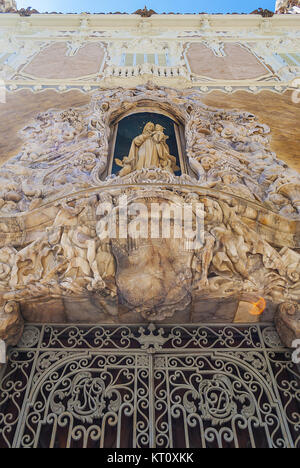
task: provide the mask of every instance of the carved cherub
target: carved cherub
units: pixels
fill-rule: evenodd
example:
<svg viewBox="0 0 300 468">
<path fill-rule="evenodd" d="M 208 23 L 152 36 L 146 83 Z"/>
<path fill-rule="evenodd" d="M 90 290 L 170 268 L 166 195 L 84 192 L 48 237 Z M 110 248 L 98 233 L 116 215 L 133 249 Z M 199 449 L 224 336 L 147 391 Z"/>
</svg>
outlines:
<svg viewBox="0 0 300 468">
<path fill-rule="evenodd" d="M 209 198 L 201 198 L 199 201 L 203 203 L 205 212 L 205 216 L 204 220 L 205 222 L 204 245 L 200 250 L 195 252 L 195 257 L 193 262 L 194 268 L 198 274 L 196 277 L 195 286 L 198 290 L 201 290 L 208 287 L 209 284 L 208 279 L 208 275 L 210 266 L 213 259 L 213 254 L 216 241 L 216 237 L 211 233 L 211 229 L 213 225 L 218 224 L 222 222 L 223 216 L 221 208 L 219 204 L 213 200 Z M 198 279 L 197 277 L 200 273 L 200 278 Z"/>
<path fill-rule="evenodd" d="M 133 167 L 133 162 L 128 156 L 124 156 L 122 160 L 116 158 L 115 161 L 118 166 L 122 167 L 122 168 L 119 173 L 119 176 L 125 176 L 129 174 L 134 170 Z"/>
<path fill-rule="evenodd" d="M 226 186 L 225 190 L 238 196 L 246 199 L 255 200 L 261 201 L 260 197 L 253 192 L 250 191 L 248 187 L 244 184 L 240 183 L 238 175 L 236 173 L 227 171 L 221 171 L 218 173 L 221 179 L 222 183 L 215 186 L 216 189 L 220 184 L 220 188 L 223 190 L 222 184 Z"/>
<path fill-rule="evenodd" d="M 212 183 L 208 186 L 213 186 L 216 182 L 217 181 L 209 180 L 211 181 L 207 180 L 210 179 L 209 174 L 210 171 L 217 166 L 218 162 L 218 158 L 214 155 L 209 153 L 205 153 L 195 158 L 189 158 L 190 164 L 192 168 L 196 173 L 198 176 L 199 182 L 200 180 L 202 184 L 208 182 Z"/>
<path fill-rule="evenodd" d="M 232 265 L 232 271 L 235 271 L 241 275 L 243 279 L 248 279 L 249 277 L 247 254 L 250 250 L 243 237 L 228 227 L 224 225 L 223 226 L 219 226 L 212 229 L 212 233 L 216 238 L 218 242 L 220 250 L 224 252 L 223 258 L 220 254 L 216 256 L 214 260 L 214 264 L 222 271 L 223 266 L 220 264 L 225 262 L 228 265 Z M 222 258 L 222 262 L 220 263 L 220 258 Z M 226 256 L 228 261 L 226 262 Z"/>
</svg>

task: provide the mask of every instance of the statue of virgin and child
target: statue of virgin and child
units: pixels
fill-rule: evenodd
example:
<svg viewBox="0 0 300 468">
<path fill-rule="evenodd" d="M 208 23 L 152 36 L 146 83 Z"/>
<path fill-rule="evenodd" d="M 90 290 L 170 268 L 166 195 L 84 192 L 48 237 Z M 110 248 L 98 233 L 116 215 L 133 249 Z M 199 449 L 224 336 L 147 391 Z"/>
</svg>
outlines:
<svg viewBox="0 0 300 468">
<path fill-rule="evenodd" d="M 136 170 L 155 168 L 160 168 L 168 171 L 174 173 L 180 169 L 176 164 L 176 157 L 170 154 L 169 146 L 167 145 L 166 141 L 169 137 L 164 134 L 164 128 L 159 124 L 155 124 L 152 122 L 148 122 L 145 126 L 141 135 L 134 138 L 131 144 L 129 154 L 122 159 L 115 159 L 116 164 L 122 167 L 119 173 L 120 176 L 124 176 Z"/>
</svg>

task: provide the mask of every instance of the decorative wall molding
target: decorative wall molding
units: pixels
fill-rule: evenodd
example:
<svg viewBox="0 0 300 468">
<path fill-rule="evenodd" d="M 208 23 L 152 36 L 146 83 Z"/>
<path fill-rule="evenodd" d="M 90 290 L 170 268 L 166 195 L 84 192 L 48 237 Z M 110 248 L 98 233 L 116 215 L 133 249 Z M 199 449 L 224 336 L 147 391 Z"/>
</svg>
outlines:
<svg viewBox="0 0 300 468">
<path fill-rule="evenodd" d="M 50 83 L 49 80 L 9 81 L 5 81 L 5 88 L 8 93 L 15 93 L 22 90 L 29 90 L 34 93 L 41 93 L 47 90 L 53 90 L 59 93 L 66 93 L 70 91 L 79 91 L 85 94 L 91 94 L 100 90 L 109 89 L 111 83 L 116 87 L 131 88 L 137 86 L 145 85 L 150 82 L 155 86 L 167 86 L 171 84 L 178 89 L 187 90 L 191 88 L 191 82 L 186 78 L 184 73 L 180 74 L 178 72 L 171 78 L 152 73 L 142 73 L 138 69 L 133 71 L 137 76 L 130 76 L 125 79 L 121 76 L 105 78 L 101 81 L 88 81 L 81 83 L 78 81 L 72 82 L 64 80 L 54 80 Z M 289 90 L 294 90 L 299 88 L 298 78 L 293 78 L 288 82 L 268 81 L 262 82 L 258 81 L 235 82 L 237 81 L 219 82 L 211 82 L 207 80 L 203 81 L 197 80 L 192 87 L 197 92 L 203 95 L 218 91 L 222 92 L 225 94 L 231 94 L 240 91 L 245 91 L 251 94 L 257 94 L 263 91 L 269 91 L 275 94 L 283 94 Z"/>
<path fill-rule="evenodd" d="M 77 29 L 80 25 L 81 21 L 88 19 L 89 27 L 97 27 L 101 30 L 105 29 L 114 30 L 130 28 L 134 27 L 141 22 L 141 16 L 133 14 L 132 15 L 114 14 L 72 14 L 54 15 L 41 13 L 37 15 L 33 14 L 30 18 L 21 18 L 17 15 L 12 14 L 8 14 L 1 16 L 0 21 L 9 26 L 15 25 L 22 21 L 26 21 L 31 23 L 35 26 L 39 26 L 43 27 L 53 25 L 58 29 L 71 28 Z M 229 15 L 197 14 L 185 15 L 157 14 L 147 18 L 143 18 L 143 21 L 147 22 L 157 27 L 161 27 L 164 29 L 168 27 L 173 29 L 178 28 L 189 30 L 197 30 L 200 26 L 205 29 L 214 28 L 225 31 L 229 28 L 233 28 L 237 30 L 258 26 L 264 22 L 265 18 L 260 15 Z M 268 18 L 272 28 L 289 28 L 298 26 L 298 19 L 293 15 L 275 16 Z"/>
</svg>

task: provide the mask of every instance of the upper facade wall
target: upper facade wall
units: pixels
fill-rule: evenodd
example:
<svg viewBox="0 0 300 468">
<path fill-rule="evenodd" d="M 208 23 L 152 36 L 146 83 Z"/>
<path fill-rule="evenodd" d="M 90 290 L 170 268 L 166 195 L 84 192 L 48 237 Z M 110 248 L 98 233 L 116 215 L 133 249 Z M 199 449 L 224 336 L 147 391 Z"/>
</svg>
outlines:
<svg viewBox="0 0 300 468">
<path fill-rule="evenodd" d="M 8 92 L 28 88 L 36 92 L 50 88 L 62 92 L 73 89 L 89 92 L 95 89 L 118 86 L 131 87 L 152 80 L 157 84 L 182 88 L 196 87 L 204 93 L 219 89 L 228 93 L 241 89 L 254 93 L 267 89 L 278 93 L 297 86 L 300 75 L 300 17 L 296 15 L 276 15 L 271 18 L 264 18 L 258 15 L 154 15 L 149 18 L 143 18 L 138 15 L 35 15 L 23 18 L 16 14 L 0 15 L 0 79 L 4 80 Z"/>
</svg>

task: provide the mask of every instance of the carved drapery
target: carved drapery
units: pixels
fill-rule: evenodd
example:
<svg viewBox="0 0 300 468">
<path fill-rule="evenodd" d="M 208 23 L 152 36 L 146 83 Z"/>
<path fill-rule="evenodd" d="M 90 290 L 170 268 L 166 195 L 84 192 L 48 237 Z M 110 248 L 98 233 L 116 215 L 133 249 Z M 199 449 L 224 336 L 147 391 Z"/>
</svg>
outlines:
<svg viewBox="0 0 300 468">
<path fill-rule="evenodd" d="M 283 164 L 269 148 L 269 128 L 249 113 L 212 109 L 203 105 L 196 91 L 181 91 L 147 86 L 128 90 L 120 89 L 104 91 L 95 95 L 87 107 L 62 112 L 53 110 L 41 115 L 23 130 L 24 145 L 22 151 L 1 169 L 0 224 L 0 287 L 2 302 L 19 301 L 24 319 L 38 321 L 61 321 L 108 322 L 177 319 L 181 321 L 201 321 L 201 301 L 239 300 L 250 297 L 254 302 L 262 296 L 268 301 L 271 312 L 282 302 L 298 303 L 300 299 L 299 210 L 300 176 Z M 113 176 L 102 180 L 109 159 L 111 139 L 110 127 L 120 117 L 136 111 L 137 107 L 166 112 L 185 125 L 186 153 L 191 173 L 178 177 L 159 168 L 143 169 L 124 176 Z M 130 203 L 137 200 L 147 206 L 152 202 L 178 205 L 201 203 L 205 210 L 203 248 L 190 252 L 185 252 L 179 241 L 170 238 L 160 242 L 138 240 L 133 244 L 128 241 L 103 241 L 97 229 L 102 204 L 110 201 L 111 217 L 118 213 L 120 197 L 126 194 Z M 4 337 L 8 326 L 3 318 L 1 328 Z M 190 314 L 197 308 L 196 318 Z"/>
</svg>

